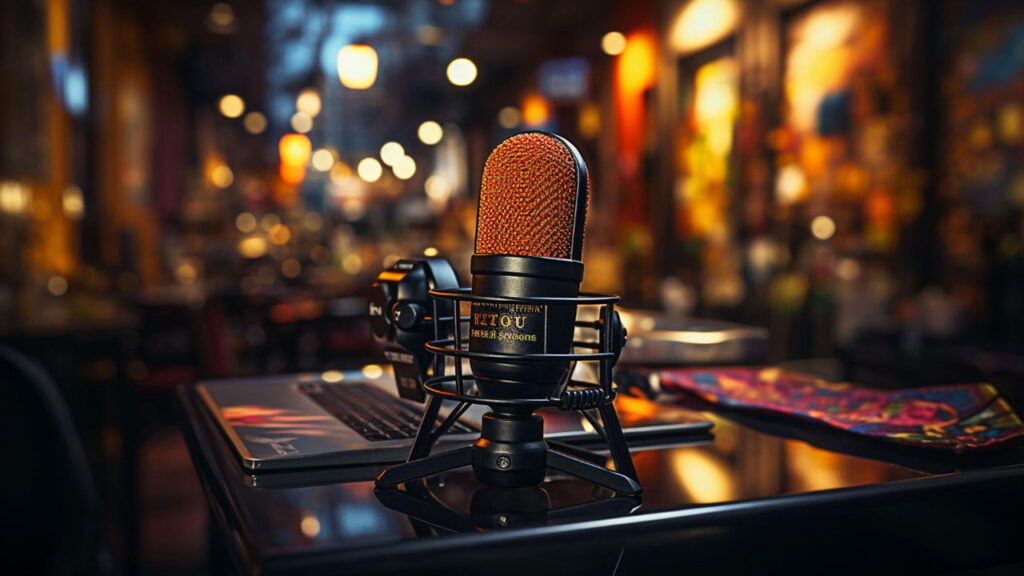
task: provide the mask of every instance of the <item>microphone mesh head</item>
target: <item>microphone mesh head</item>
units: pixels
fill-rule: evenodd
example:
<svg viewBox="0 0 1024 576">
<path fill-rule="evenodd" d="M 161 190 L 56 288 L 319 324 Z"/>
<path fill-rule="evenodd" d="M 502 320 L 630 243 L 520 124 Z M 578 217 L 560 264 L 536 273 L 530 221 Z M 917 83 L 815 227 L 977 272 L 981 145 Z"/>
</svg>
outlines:
<svg viewBox="0 0 1024 576">
<path fill-rule="evenodd" d="M 478 213 L 475 253 L 579 259 L 584 221 L 576 222 L 578 203 L 584 204 L 579 214 L 585 217 L 587 199 L 589 195 L 589 174 L 584 184 L 584 194 L 578 194 L 580 170 L 572 150 L 560 139 L 544 133 L 528 132 L 510 137 L 496 147 L 487 160 L 483 172 Z"/>
</svg>

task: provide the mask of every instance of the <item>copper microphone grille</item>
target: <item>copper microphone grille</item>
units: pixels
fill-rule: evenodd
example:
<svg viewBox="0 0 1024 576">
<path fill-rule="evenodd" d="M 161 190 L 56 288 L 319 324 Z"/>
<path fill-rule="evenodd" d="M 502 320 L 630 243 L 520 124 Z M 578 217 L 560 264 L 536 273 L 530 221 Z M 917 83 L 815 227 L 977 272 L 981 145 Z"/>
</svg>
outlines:
<svg viewBox="0 0 1024 576">
<path fill-rule="evenodd" d="M 544 257 L 580 260 L 584 222 L 589 191 L 589 177 L 578 151 L 561 138 L 541 132 L 527 132 L 510 137 L 496 147 L 487 160 L 483 172 L 477 222 L 476 253 Z"/>
</svg>

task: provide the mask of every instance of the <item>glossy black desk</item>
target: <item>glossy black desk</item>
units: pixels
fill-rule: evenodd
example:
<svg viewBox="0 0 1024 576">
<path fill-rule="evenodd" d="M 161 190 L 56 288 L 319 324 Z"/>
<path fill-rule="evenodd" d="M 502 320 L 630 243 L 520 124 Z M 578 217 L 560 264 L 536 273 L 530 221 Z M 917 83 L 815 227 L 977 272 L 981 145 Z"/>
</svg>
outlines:
<svg viewBox="0 0 1024 576">
<path fill-rule="evenodd" d="M 633 505 L 589 508 L 585 504 L 601 499 L 589 483 L 568 479 L 550 480 L 544 487 L 552 507 L 568 511 L 514 518 L 507 528 L 483 528 L 471 521 L 462 526 L 468 532 L 453 532 L 386 507 L 374 493 L 372 469 L 347 471 L 353 482 L 331 470 L 308 476 L 249 476 L 240 465 L 189 387 L 178 391 L 185 413 L 185 433 L 212 511 L 214 526 L 239 572 L 265 574 L 360 573 L 614 574 L 683 572 L 946 573 L 1000 567 L 999 574 L 1024 572 L 1024 459 L 1018 449 L 966 459 L 906 452 L 884 446 L 850 443 L 847 435 L 804 425 L 795 429 L 733 413 L 728 420 L 716 416 L 715 441 L 657 451 L 635 451 L 634 460 L 645 490 L 640 508 L 630 513 Z M 471 500 L 480 488 L 467 470 L 433 480 L 429 488 L 447 504 L 451 517 L 468 516 Z M 915 469 L 835 451 L 838 445 L 845 451 L 914 465 Z M 834 448 L 826 451 L 794 436 Z"/>
</svg>

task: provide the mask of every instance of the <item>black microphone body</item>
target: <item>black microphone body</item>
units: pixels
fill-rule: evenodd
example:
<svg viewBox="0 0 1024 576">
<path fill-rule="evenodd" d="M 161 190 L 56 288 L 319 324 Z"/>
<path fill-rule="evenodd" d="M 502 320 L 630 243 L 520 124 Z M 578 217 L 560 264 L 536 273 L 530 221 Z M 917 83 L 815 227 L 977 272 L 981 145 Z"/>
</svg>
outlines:
<svg viewBox="0 0 1024 576">
<path fill-rule="evenodd" d="M 505 140 L 492 152 L 485 165 L 478 211 L 476 251 L 471 260 L 472 295 L 511 299 L 576 298 L 583 275 L 582 244 L 589 190 L 588 170 L 578 150 L 564 138 L 543 132 L 524 132 Z M 542 303 L 538 301 L 472 302 L 469 342 L 470 352 L 514 355 L 571 353 L 576 313 L 576 303 Z M 478 388 L 483 395 L 504 398 L 548 398 L 569 378 L 570 362 L 561 358 L 511 363 L 498 360 L 473 358 L 470 363 Z"/>
<path fill-rule="evenodd" d="M 576 304 L 542 304 L 519 302 L 476 302 L 471 306 L 470 351 L 518 355 L 529 354 L 565 354 L 571 351 L 576 313 Z M 472 289 L 474 295 L 515 298 L 534 297 L 577 297 L 584 267 L 577 261 L 541 257 L 476 254 L 472 257 L 471 266 L 473 276 Z M 471 365 L 479 390 L 486 395 L 498 397 L 537 398 L 549 397 L 568 376 L 570 361 L 549 359 L 525 363 L 512 363 L 473 359 Z"/>
</svg>

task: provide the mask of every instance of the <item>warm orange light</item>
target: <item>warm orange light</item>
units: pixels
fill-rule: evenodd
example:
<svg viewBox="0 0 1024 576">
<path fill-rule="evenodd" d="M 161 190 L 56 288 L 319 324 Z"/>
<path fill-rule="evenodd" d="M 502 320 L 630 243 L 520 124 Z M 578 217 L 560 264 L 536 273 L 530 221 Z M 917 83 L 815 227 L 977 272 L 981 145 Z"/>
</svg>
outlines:
<svg viewBox="0 0 1024 576">
<path fill-rule="evenodd" d="M 623 168 L 620 175 L 632 190 L 630 201 L 622 206 L 620 219 L 624 222 L 636 222 L 645 221 L 647 203 L 643 181 L 639 174 L 639 168 L 642 164 L 646 115 L 655 111 L 647 109 L 645 91 L 655 83 L 657 68 L 657 37 L 653 29 L 644 29 L 628 33 L 624 51 L 615 61 L 613 72 L 613 90 L 615 106 L 615 132 L 618 142 L 618 162 Z"/>
<path fill-rule="evenodd" d="M 345 46 L 338 52 L 337 61 L 339 78 L 343 86 L 350 89 L 360 90 L 372 87 L 376 79 L 378 67 L 378 56 L 376 52 L 371 46 L 354 44 Z"/>
<path fill-rule="evenodd" d="M 589 139 L 595 138 L 600 134 L 601 128 L 601 114 L 599 106 L 593 102 L 587 102 L 579 109 L 578 126 L 580 133 L 584 138 Z"/>
<path fill-rule="evenodd" d="M 301 167 L 304 169 L 309 160 L 312 151 L 310 139 L 302 134 L 290 133 L 282 136 L 279 142 L 279 152 L 282 165 L 286 165 L 294 167 Z"/>
<path fill-rule="evenodd" d="M 302 134 L 291 133 L 283 135 L 279 142 L 280 165 L 279 172 L 281 179 L 288 184 L 299 184 L 304 180 L 307 166 L 312 152 L 311 145 L 309 138 Z"/>
<path fill-rule="evenodd" d="M 709 45 L 724 37 L 734 29 L 739 21 L 740 9 L 735 0 L 693 0 L 681 9 L 672 26 L 669 36 L 669 44 L 680 53 L 691 52 Z"/>
<path fill-rule="evenodd" d="M 305 167 L 288 165 L 283 163 L 279 167 L 279 175 L 284 182 L 288 184 L 301 184 L 304 180 L 306 171 Z"/>
<path fill-rule="evenodd" d="M 878 188 L 869 193 L 865 201 L 865 214 L 869 222 L 873 224 L 884 224 L 893 221 L 895 214 L 895 202 L 891 194 L 886 189 Z"/>
<path fill-rule="evenodd" d="M 653 85 L 656 75 L 656 48 L 654 38 L 648 33 L 632 33 L 627 39 L 626 46 L 618 62 L 619 81 L 624 92 L 639 93 Z"/>
<path fill-rule="evenodd" d="M 550 117 L 550 104 L 543 96 L 537 93 L 528 93 L 524 98 L 521 107 L 521 118 L 523 123 L 527 126 L 533 127 L 541 125 L 547 122 Z"/>
</svg>

